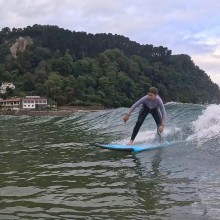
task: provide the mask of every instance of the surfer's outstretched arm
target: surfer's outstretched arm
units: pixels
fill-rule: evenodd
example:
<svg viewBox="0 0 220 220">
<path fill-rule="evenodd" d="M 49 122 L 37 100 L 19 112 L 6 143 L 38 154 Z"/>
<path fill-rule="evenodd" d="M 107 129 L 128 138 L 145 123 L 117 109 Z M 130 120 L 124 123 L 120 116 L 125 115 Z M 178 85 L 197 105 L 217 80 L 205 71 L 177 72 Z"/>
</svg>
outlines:
<svg viewBox="0 0 220 220">
<path fill-rule="evenodd" d="M 146 98 L 146 96 L 145 96 L 140 99 L 134 104 L 132 106 L 129 110 L 127 114 L 125 115 L 123 119 L 125 123 L 128 121 L 131 114 L 134 110 L 136 108 L 142 104 L 144 104 L 144 102 Z"/>
</svg>

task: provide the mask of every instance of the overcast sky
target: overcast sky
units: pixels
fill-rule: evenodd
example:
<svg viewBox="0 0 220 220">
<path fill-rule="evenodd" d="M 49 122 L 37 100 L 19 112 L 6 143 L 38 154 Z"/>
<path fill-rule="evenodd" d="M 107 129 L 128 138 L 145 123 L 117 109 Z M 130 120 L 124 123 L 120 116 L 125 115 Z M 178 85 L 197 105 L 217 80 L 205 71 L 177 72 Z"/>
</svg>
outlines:
<svg viewBox="0 0 220 220">
<path fill-rule="evenodd" d="M 40 24 L 47 24 L 54 25 L 71 30 L 93 33 L 110 33 L 123 35 L 141 44 L 152 44 L 155 46 L 164 46 L 169 48 L 175 54 L 186 54 L 190 55 L 195 63 L 209 75 L 214 82 L 220 84 L 220 0 L 134 0 L 38 0 L 0 0 L 0 30 L 4 27 L 19 27 L 23 28 L 29 25 Z"/>
</svg>

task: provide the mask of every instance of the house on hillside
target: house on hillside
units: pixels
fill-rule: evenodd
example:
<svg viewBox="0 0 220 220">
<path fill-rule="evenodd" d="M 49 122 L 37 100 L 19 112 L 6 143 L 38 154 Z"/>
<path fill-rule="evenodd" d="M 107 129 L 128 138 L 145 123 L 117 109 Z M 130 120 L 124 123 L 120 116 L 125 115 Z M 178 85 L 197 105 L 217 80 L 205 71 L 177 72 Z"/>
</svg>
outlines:
<svg viewBox="0 0 220 220">
<path fill-rule="evenodd" d="M 39 110 L 43 109 L 47 107 L 47 99 L 45 98 L 43 98 L 39 96 L 27 96 L 24 98 L 22 98 L 21 108 L 24 109 L 34 109 Z"/>
<path fill-rule="evenodd" d="M 1 84 L 3 85 L 0 86 L 0 92 L 1 94 L 5 94 L 7 90 L 7 88 L 13 89 L 14 91 L 15 87 L 14 84 L 9 82 L 5 82 Z"/>
</svg>

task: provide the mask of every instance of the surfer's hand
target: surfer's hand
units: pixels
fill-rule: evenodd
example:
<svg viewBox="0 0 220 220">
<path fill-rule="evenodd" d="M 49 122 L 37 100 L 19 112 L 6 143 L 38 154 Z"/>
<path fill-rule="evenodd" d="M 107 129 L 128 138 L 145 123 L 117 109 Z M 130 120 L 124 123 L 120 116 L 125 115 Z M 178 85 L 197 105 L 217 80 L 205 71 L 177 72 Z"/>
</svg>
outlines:
<svg viewBox="0 0 220 220">
<path fill-rule="evenodd" d="M 129 120 L 129 116 L 130 115 L 126 114 L 123 119 L 125 123 Z"/>
<path fill-rule="evenodd" d="M 162 133 L 164 128 L 164 125 L 161 125 L 158 130 L 159 130 L 160 133 Z"/>
</svg>

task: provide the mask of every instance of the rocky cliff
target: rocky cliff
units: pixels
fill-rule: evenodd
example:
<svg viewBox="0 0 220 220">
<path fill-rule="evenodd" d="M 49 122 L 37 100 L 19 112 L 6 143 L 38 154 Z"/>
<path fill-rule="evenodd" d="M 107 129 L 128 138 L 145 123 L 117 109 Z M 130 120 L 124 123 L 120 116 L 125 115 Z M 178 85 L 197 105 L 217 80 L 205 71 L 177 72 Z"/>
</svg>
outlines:
<svg viewBox="0 0 220 220">
<path fill-rule="evenodd" d="M 26 37 L 21 37 L 17 38 L 15 43 L 10 47 L 10 49 L 12 56 L 16 58 L 18 53 L 20 52 L 24 52 L 26 50 L 27 46 L 33 44 L 33 40 L 29 37 L 28 36 Z"/>
</svg>

